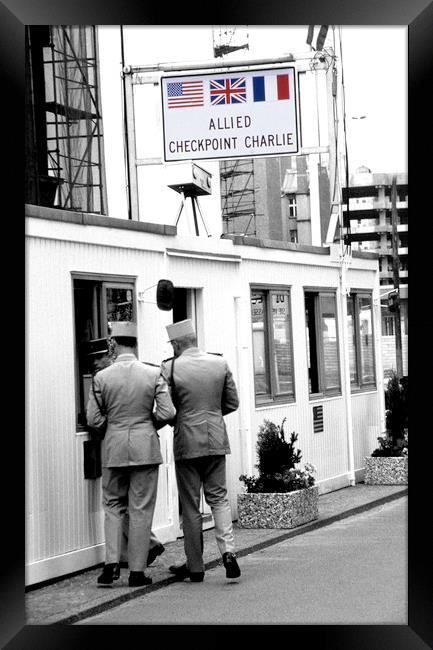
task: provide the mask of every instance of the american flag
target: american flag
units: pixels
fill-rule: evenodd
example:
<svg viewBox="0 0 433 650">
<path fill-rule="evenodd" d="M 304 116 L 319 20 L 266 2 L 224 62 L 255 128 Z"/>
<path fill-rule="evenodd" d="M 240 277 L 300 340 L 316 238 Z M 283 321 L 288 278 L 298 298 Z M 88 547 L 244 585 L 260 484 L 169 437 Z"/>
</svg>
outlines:
<svg viewBox="0 0 433 650">
<path fill-rule="evenodd" d="M 246 82 L 245 78 L 233 78 L 229 79 L 219 79 L 210 81 L 210 91 L 211 105 L 246 103 Z"/>
<path fill-rule="evenodd" d="M 169 108 L 199 106 L 203 106 L 203 81 L 180 81 L 178 82 L 167 83 L 167 103 Z"/>
</svg>

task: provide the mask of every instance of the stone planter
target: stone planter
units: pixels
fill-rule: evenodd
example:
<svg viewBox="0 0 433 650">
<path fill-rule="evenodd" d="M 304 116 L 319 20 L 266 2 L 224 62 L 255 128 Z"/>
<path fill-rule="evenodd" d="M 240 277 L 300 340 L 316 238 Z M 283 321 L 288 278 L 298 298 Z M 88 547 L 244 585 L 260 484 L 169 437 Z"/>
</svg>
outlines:
<svg viewBox="0 0 433 650">
<path fill-rule="evenodd" d="M 364 480 L 365 484 L 370 485 L 380 484 L 385 485 L 402 485 L 408 483 L 408 456 L 394 457 L 365 457 L 365 475 Z"/>
<path fill-rule="evenodd" d="M 293 528 L 318 518 L 318 486 L 313 486 L 308 488 L 286 493 L 252 493 L 238 494 L 237 498 L 238 510 L 238 526 L 242 528 Z"/>
</svg>

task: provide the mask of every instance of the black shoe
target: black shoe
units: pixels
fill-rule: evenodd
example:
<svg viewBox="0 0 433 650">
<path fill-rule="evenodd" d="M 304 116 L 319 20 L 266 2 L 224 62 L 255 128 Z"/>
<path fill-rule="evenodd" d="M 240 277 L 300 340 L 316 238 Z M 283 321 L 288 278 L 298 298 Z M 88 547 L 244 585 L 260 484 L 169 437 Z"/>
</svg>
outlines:
<svg viewBox="0 0 433 650">
<path fill-rule="evenodd" d="M 118 563 L 112 563 L 104 565 L 102 574 L 98 577 L 97 581 L 99 584 L 106 585 L 112 584 L 114 580 L 118 579 L 120 575 L 120 568 Z"/>
<path fill-rule="evenodd" d="M 229 579 L 238 578 L 241 574 L 241 572 L 237 562 L 235 554 L 229 552 L 223 553 L 223 561 L 226 571 L 226 577 Z"/>
<path fill-rule="evenodd" d="M 169 567 L 169 571 L 175 575 L 178 580 L 183 580 L 190 577 L 191 582 L 202 582 L 204 579 L 204 572 L 190 572 L 186 566 L 186 564 L 179 566 L 175 566 L 173 565 Z"/>
<path fill-rule="evenodd" d="M 120 561 L 119 564 L 120 568 L 126 568 L 127 570 L 128 566 L 128 561 L 124 560 L 126 561 Z"/>
<path fill-rule="evenodd" d="M 147 566 L 150 566 L 155 560 L 155 559 L 165 551 L 165 547 L 161 544 L 159 544 L 149 549 L 147 560 Z"/>
<path fill-rule="evenodd" d="M 136 587 L 141 586 L 148 585 L 152 584 L 152 579 L 144 575 L 144 572 L 137 572 L 131 571 L 129 575 L 129 587 Z"/>
</svg>

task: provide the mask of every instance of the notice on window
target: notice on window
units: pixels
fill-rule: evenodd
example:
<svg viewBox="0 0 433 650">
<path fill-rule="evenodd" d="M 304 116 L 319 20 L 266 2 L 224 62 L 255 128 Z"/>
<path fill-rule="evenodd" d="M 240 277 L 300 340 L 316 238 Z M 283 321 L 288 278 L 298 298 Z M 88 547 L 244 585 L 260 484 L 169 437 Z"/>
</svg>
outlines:
<svg viewBox="0 0 433 650">
<path fill-rule="evenodd" d="M 161 81 L 164 149 L 164 161 L 188 161 L 192 160 L 287 155 L 299 154 L 297 91 L 295 66 L 291 67 L 242 71 L 218 72 L 189 76 L 162 77 Z"/>
</svg>

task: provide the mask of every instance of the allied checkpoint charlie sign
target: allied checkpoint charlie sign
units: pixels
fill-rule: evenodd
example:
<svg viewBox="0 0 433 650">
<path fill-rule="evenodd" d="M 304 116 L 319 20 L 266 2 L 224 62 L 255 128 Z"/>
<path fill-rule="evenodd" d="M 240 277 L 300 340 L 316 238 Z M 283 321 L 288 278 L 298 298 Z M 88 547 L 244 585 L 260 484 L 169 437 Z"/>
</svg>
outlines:
<svg viewBox="0 0 433 650">
<path fill-rule="evenodd" d="M 190 76 L 168 76 L 161 79 L 164 144 L 164 161 L 250 157 L 254 156 L 295 154 L 299 152 L 296 74 L 292 67 L 259 69 L 251 71 L 216 72 Z"/>
</svg>

